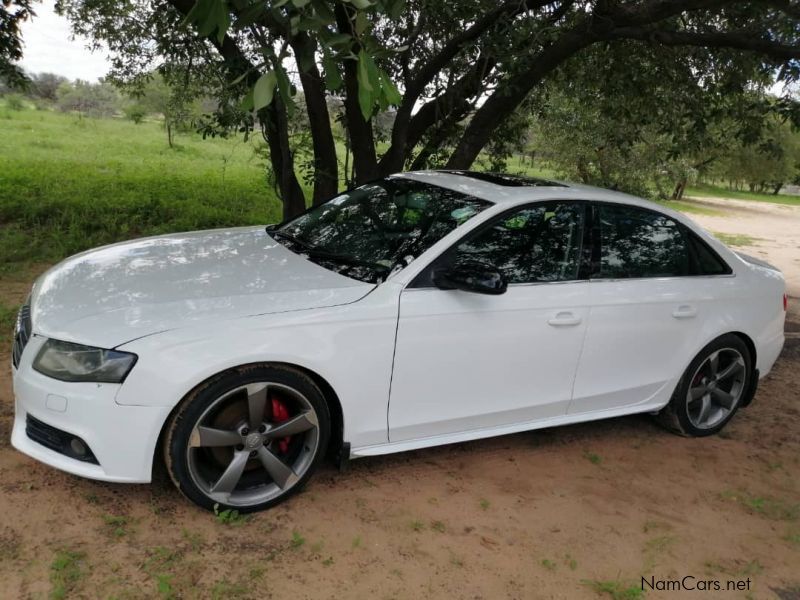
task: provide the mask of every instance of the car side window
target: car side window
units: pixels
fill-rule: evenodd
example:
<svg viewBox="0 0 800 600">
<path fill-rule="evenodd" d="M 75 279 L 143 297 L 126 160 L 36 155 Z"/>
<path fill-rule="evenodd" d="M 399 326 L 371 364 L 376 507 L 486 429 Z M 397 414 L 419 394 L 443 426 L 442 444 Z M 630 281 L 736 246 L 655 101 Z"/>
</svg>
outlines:
<svg viewBox="0 0 800 600">
<path fill-rule="evenodd" d="M 667 216 L 654 211 L 629 206 L 601 204 L 594 208 L 595 245 L 599 236 L 599 260 L 595 261 L 593 278 L 608 279 L 683 276 L 690 274 L 690 252 L 683 228 Z"/>
<path fill-rule="evenodd" d="M 459 244 L 448 254 L 449 264 L 477 262 L 499 269 L 510 284 L 520 283 L 564 281 L 577 279 L 581 260 L 584 213 L 584 205 L 579 203 L 548 202 L 529 206 L 502 216 L 496 221 Z"/>
<path fill-rule="evenodd" d="M 693 252 L 694 262 L 693 274 L 702 275 L 726 275 L 731 273 L 731 268 L 703 241 L 698 236 L 692 232 L 688 232 L 689 237 Z"/>
</svg>

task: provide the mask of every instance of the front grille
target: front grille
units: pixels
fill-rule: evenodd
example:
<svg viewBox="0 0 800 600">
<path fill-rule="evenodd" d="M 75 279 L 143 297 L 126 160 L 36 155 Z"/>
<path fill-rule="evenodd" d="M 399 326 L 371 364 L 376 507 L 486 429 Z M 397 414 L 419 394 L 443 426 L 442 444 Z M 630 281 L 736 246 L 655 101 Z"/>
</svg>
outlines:
<svg viewBox="0 0 800 600">
<path fill-rule="evenodd" d="M 95 464 L 99 464 L 92 451 L 82 439 L 78 437 L 58 429 L 39 420 L 28 414 L 26 418 L 26 434 L 31 440 L 56 452 L 77 460 Z"/>
<path fill-rule="evenodd" d="M 16 369 L 18 366 L 24 349 L 30 338 L 32 328 L 31 313 L 29 300 L 20 308 L 15 326 L 14 337 L 12 349 L 12 364 Z"/>
</svg>

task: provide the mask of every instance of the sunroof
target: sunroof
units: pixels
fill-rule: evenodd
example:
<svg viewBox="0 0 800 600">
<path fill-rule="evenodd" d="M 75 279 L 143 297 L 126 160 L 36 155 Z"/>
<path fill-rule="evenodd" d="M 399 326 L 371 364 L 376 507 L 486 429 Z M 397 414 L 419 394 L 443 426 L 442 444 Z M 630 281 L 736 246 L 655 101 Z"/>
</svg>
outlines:
<svg viewBox="0 0 800 600">
<path fill-rule="evenodd" d="M 441 170 L 441 172 L 468 177 L 497 185 L 513 187 L 537 187 L 541 186 L 554 187 L 568 187 L 563 184 L 544 179 L 529 177 L 521 175 L 516 175 L 488 172 L 480 172 L 461 170 Z"/>
</svg>

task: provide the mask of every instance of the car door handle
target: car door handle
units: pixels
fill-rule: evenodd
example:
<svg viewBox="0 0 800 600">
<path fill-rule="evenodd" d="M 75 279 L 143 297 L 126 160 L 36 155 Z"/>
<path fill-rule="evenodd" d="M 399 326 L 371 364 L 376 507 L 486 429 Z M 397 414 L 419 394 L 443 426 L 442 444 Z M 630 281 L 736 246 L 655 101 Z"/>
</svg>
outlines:
<svg viewBox="0 0 800 600">
<path fill-rule="evenodd" d="M 694 306 L 688 305 L 681 305 L 675 309 L 672 314 L 673 317 L 678 319 L 693 318 L 697 315 L 697 310 Z"/>
<path fill-rule="evenodd" d="M 548 323 L 552 326 L 575 326 L 580 324 L 582 320 L 580 316 L 578 316 L 571 312 L 563 311 L 564 312 L 559 312 L 552 318 L 548 319 Z"/>
</svg>

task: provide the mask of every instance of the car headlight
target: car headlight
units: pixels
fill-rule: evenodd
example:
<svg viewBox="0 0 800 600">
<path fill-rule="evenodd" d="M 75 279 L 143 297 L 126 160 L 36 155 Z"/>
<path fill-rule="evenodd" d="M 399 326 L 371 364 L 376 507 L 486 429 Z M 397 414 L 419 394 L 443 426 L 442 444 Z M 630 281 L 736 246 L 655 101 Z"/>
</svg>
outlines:
<svg viewBox="0 0 800 600">
<path fill-rule="evenodd" d="M 121 383 L 133 367 L 137 359 L 136 354 L 98 348 L 52 339 L 48 339 L 38 353 L 33 363 L 33 368 L 41 373 L 53 378 L 70 382 L 84 382 Z"/>
</svg>

